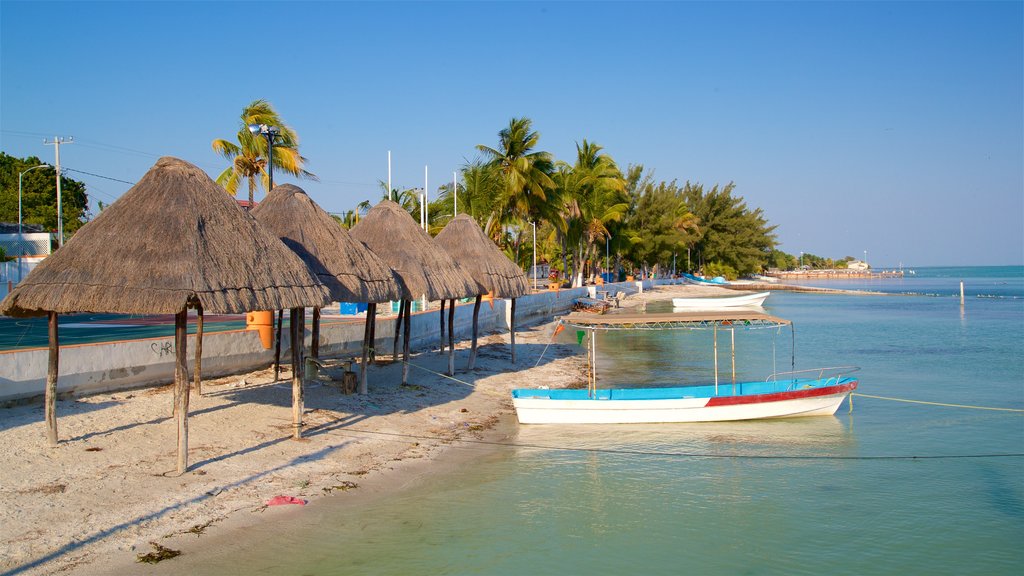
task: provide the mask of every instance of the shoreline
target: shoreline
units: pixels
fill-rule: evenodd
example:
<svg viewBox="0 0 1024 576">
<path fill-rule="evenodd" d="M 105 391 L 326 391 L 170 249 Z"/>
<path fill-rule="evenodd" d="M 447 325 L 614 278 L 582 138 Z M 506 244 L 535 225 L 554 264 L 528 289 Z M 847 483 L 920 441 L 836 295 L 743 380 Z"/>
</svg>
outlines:
<svg viewBox="0 0 1024 576">
<path fill-rule="evenodd" d="M 0 420 L 1 495 L 10 505 L 0 509 L 0 536 L 7 544 L 0 552 L 0 574 L 119 574 L 186 569 L 188 561 L 172 559 L 155 566 L 135 563 L 137 555 L 153 552 L 152 542 L 199 557 L 221 540 L 244 539 L 244 530 L 278 517 L 300 515 L 305 506 L 266 507 L 265 502 L 278 495 L 302 498 L 310 505 L 357 506 L 469 463 L 483 452 L 501 449 L 485 442 L 511 438 L 517 429 L 510 391 L 523 386 L 563 387 L 585 380 L 585 359 L 574 345 L 550 343 L 554 319 L 517 330 L 517 363 L 510 363 L 508 333 L 483 335 L 475 371 L 457 370 L 454 379 L 443 375 L 448 359 L 434 348 L 411 356 L 410 387 L 399 386 L 401 363 L 385 362 L 370 368 L 370 395 L 343 395 L 331 385 L 311 382 L 306 387 L 303 440 L 291 440 L 291 386 L 287 366 L 279 381 L 273 382 L 271 369 L 204 381 L 204 396 L 193 399 L 190 426 L 192 467 L 181 477 L 173 477 L 176 430 L 171 413 L 171 386 L 167 386 L 59 400 L 61 444 L 56 448 L 46 447 L 41 405 L 8 407 Z M 624 299 L 624 309 L 670 298 L 674 295 L 708 296 L 732 293 L 728 287 L 681 285 L 661 285 Z M 469 342 L 456 343 L 456 367 L 465 367 Z"/>
<path fill-rule="evenodd" d="M 62 442 L 54 449 L 46 445 L 41 405 L 8 407 L 0 420 L 0 460 L 0 494 L 8 505 L 0 509 L 0 574 L 90 574 L 116 566 L 137 574 L 145 565 L 135 564 L 136 556 L 154 551 L 149 542 L 196 542 L 199 535 L 236 535 L 239 529 L 305 508 L 300 506 L 265 507 L 266 502 L 279 494 L 304 499 L 311 505 L 330 495 L 386 494 L 436 470 L 458 441 L 507 436 L 510 429 L 500 426 L 502 419 L 515 423 L 510 390 L 527 385 L 563 386 L 583 375 L 583 360 L 572 346 L 551 343 L 540 366 L 533 365 L 551 338 L 553 321 L 524 327 L 517 331 L 517 363 L 511 365 L 508 333 L 483 335 L 474 372 L 457 371 L 454 380 L 443 375 L 448 359 L 434 348 L 411 357 L 410 386 L 400 387 L 400 362 L 370 367 L 370 395 L 342 395 L 334 386 L 307 384 L 304 439 L 291 440 L 291 386 L 286 369 L 276 384 L 269 370 L 205 381 L 203 397 L 194 398 L 189 422 L 193 465 L 183 476 L 173 477 L 176 429 L 171 413 L 171 386 L 62 400 L 57 404 Z M 464 368 L 468 355 L 468 342 L 456 345 L 456 366 Z M 174 568 L 174 559 L 159 565 Z"/>
</svg>

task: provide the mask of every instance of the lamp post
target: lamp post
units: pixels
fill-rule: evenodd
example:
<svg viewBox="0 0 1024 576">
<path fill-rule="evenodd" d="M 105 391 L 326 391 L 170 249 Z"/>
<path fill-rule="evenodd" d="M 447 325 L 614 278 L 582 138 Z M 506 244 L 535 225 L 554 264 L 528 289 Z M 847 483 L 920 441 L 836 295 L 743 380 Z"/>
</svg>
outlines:
<svg viewBox="0 0 1024 576">
<path fill-rule="evenodd" d="M 280 133 L 279 129 L 273 126 L 269 126 L 265 124 L 250 124 L 248 128 L 251 133 L 264 135 L 268 143 L 268 175 L 269 183 L 267 191 L 269 193 L 273 188 L 273 158 L 274 140 Z M 252 206 L 247 207 L 251 210 Z"/>
<path fill-rule="evenodd" d="M 608 274 L 609 272 L 609 262 L 610 258 L 609 245 L 611 234 L 606 237 L 606 252 L 605 273 Z M 608 279 L 609 283 L 611 281 L 611 277 L 609 275 Z"/>
<path fill-rule="evenodd" d="M 19 251 L 17 255 L 18 263 L 18 274 L 20 283 L 22 271 L 21 259 L 24 252 L 23 235 L 22 197 L 22 189 L 23 175 L 28 172 L 40 168 L 44 168 L 51 167 L 47 164 L 42 164 L 27 169 L 23 171 L 19 172 L 18 183 L 19 181 L 18 192 L 18 233 Z"/>
<path fill-rule="evenodd" d="M 536 240 L 536 221 L 531 222 L 533 229 L 533 268 L 532 273 L 534 282 L 534 291 L 538 290 L 537 289 L 537 263 Z"/>
<path fill-rule="evenodd" d="M 864 250 L 864 262 L 865 266 L 869 268 L 868 263 L 868 251 L 866 250 Z"/>
</svg>

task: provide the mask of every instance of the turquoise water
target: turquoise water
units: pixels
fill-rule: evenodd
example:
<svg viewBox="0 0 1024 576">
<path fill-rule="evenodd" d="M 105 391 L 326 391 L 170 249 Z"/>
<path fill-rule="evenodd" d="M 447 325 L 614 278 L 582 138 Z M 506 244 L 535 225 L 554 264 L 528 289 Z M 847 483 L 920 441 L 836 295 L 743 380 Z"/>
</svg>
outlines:
<svg viewBox="0 0 1024 576">
<path fill-rule="evenodd" d="M 295 514 L 296 521 L 268 526 L 198 562 L 205 574 L 399 575 L 403 574 L 1018 574 L 1024 564 L 1024 463 L 1024 449 L 1024 414 L 906 403 L 855 396 L 852 414 L 844 403 L 837 416 L 764 422 L 626 426 L 522 426 L 508 448 L 461 447 L 476 454 L 471 464 L 393 496 L 360 506 L 319 505 Z M 891 292 L 941 293 L 945 296 L 845 296 L 776 292 L 767 300 L 769 311 L 796 323 L 796 368 L 859 364 L 860 393 L 944 403 L 1024 409 L 1024 267 L 999 269 L 919 269 L 916 276 L 889 286 Z M 705 374 L 694 359 L 702 345 L 687 335 L 677 342 L 661 337 L 599 335 L 602 385 L 629 379 L 633 385 L 663 385 L 676 378 L 698 379 Z M 771 370 L 771 334 L 736 334 L 744 362 L 763 363 L 749 370 Z M 1000 298 L 970 298 L 962 311 L 958 299 L 960 278 Z M 789 357 L 789 333 L 776 337 L 776 354 Z"/>
</svg>

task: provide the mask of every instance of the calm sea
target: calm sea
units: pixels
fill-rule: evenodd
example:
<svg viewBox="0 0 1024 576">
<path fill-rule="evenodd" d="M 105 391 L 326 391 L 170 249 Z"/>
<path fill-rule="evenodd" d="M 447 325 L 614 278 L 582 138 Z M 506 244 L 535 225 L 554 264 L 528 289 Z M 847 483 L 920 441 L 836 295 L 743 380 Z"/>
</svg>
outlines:
<svg viewBox="0 0 1024 576">
<path fill-rule="evenodd" d="M 1024 409 L 1024 267 L 919 269 L 905 279 L 843 285 L 893 293 L 882 297 L 774 292 L 765 305 L 772 313 L 795 321 L 797 368 L 858 364 L 862 394 L 958 405 L 944 407 L 855 396 L 852 414 L 845 403 L 836 416 L 764 422 L 639 426 L 520 426 L 512 446 L 484 452 L 469 465 L 372 504 L 357 506 L 318 505 L 297 515 L 304 523 L 275 525 L 198 563 L 207 574 L 386 575 L 431 574 L 1019 574 L 1024 564 L 1024 441 L 1024 414 L 975 409 L 966 406 Z M 656 385 L 706 376 L 708 337 L 598 335 L 602 386 L 619 381 Z M 778 371 L 790 369 L 790 333 L 736 333 L 740 372 L 771 371 L 773 343 Z M 968 296 L 962 310 L 958 299 L 961 278 Z M 731 380 L 731 368 L 722 357 L 723 381 Z M 719 334 L 723 351 L 730 340 Z"/>
</svg>

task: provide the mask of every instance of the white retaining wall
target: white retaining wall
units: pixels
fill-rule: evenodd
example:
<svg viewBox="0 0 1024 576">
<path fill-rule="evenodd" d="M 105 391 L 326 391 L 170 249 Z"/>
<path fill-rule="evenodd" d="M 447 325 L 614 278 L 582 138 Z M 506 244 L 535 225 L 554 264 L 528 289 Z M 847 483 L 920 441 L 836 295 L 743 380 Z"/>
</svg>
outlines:
<svg viewBox="0 0 1024 576">
<path fill-rule="evenodd" d="M 172 383 L 174 371 L 174 345 L 171 337 L 66 346 L 60 348 L 58 395 L 80 395 Z M 205 334 L 203 341 L 203 376 L 209 378 L 243 373 L 269 366 L 273 361 L 273 349 L 264 350 L 255 331 L 239 330 Z M 0 402 L 37 397 L 44 393 L 48 359 L 47 348 L 0 352 Z M 320 353 L 322 358 L 360 356 L 365 323 L 362 317 L 327 317 L 322 318 Z M 516 327 L 548 320 L 570 310 L 573 299 L 589 295 L 587 287 L 526 295 L 516 300 Z M 410 328 L 410 346 L 413 350 L 437 346 L 439 342 L 439 313 L 435 310 L 412 314 Z M 482 303 L 479 318 L 480 335 L 508 331 L 511 312 L 510 301 L 495 299 L 492 308 L 486 301 Z M 374 345 L 379 355 L 392 353 L 395 315 L 384 316 L 378 315 Z M 456 306 L 455 323 L 455 340 L 467 340 L 471 337 L 473 301 Z M 652 281 L 609 284 L 604 289 L 614 292 L 636 293 L 642 286 L 650 287 Z M 282 361 L 290 361 L 289 340 L 286 332 L 282 337 Z M 194 358 L 195 336 L 188 336 L 190 371 Z M 306 346 L 308 351 L 311 322 L 307 317 Z"/>
</svg>

